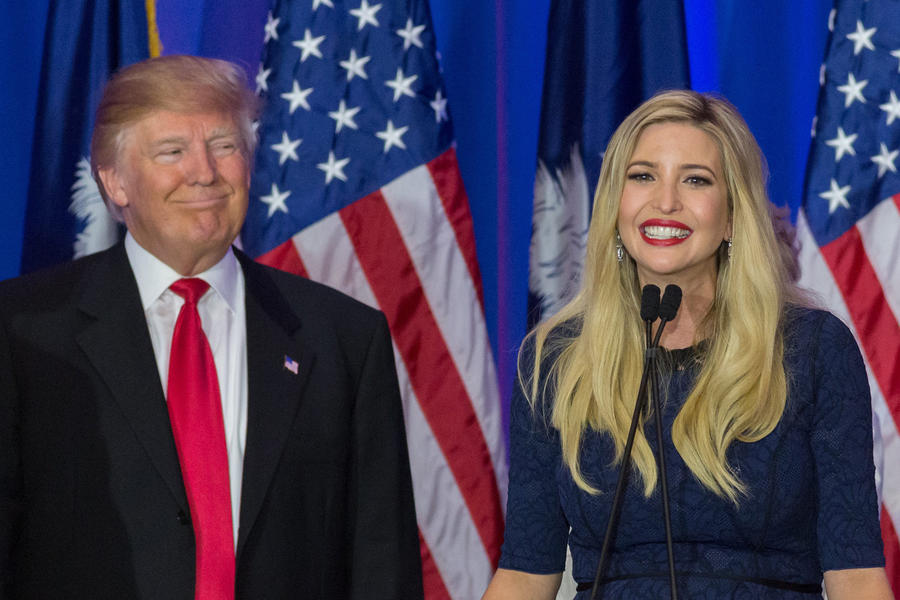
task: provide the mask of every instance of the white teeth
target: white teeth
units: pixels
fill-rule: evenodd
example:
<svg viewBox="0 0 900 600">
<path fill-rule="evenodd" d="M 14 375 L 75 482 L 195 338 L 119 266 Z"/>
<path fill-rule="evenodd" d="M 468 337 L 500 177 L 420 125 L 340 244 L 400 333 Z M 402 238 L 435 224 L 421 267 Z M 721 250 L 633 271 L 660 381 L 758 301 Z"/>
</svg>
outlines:
<svg viewBox="0 0 900 600">
<path fill-rule="evenodd" d="M 646 236 L 652 239 L 670 239 L 672 238 L 683 239 L 687 237 L 691 234 L 690 230 L 667 226 L 646 226 L 643 230 Z"/>
</svg>

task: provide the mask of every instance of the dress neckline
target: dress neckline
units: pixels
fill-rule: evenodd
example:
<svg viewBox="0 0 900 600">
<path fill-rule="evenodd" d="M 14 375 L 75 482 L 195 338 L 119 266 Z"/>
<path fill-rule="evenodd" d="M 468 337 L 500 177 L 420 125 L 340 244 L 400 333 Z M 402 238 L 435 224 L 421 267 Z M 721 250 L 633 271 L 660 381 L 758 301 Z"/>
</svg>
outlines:
<svg viewBox="0 0 900 600">
<path fill-rule="evenodd" d="M 708 340 L 703 340 L 695 344 L 685 348 L 670 349 L 664 348 L 660 348 L 661 363 L 670 371 L 683 371 L 695 366 L 699 365 L 708 348 L 709 344 Z"/>
</svg>

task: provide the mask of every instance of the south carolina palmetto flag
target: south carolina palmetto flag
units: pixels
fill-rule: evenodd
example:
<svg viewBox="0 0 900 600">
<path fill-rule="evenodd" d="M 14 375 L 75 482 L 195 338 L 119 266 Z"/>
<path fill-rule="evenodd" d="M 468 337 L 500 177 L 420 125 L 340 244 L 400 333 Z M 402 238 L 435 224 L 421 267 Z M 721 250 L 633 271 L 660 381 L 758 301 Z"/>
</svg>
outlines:
<svg viewBox="0 0 900 600">
<path fill-rule="evenodd" d="M 881 520 L 888 574 L 895 594 L 900 594 L 900 547 L 896 531 L 900 520 L 900 311 L 900 115 L 900 3 L 896 0 L 838 0 L 829 18 L 830 42 L 820 76 L 821 85 L 803 203 L 798 220 L 798 236 L 801 242 L 802 285 L 819 292 L 827 307 L 852 327 L 866 360 L 875 418 L 876 465 L 881 484 Z"/>
<path fill-rule="evenodd" d="M 107 211 L 90 171 L 89 148 L 95 110 L 106 80 L 118 68 L 159 54 L 160 46 L 155 23 L 155 2 L 151 0 L 51 0 L 48 4 L 35 124 L 21 267 L 23 273 L 66 261 L 107 248 L 121 237 L 120 228 Z"/>
<path fill-rule="evenodd" d="M 580 286 L 593 191 L 599 176 L 603 153 L 615 128 L 639 104 L 660 90 L 690 87 L 683 0 L 552 0 L 550 7 L 537 165 L 534 188 L 533 226 L 530 246 L 528 328 L 551 316 L 572 299 Z"/>
<path fill-rule="evenodd" d="M 404 405 L 427 598 L 480 598 L 496 566 L 502 538 L 506 483 L 506 467 L 497 382 L 484 319 L 482 292 L 468 203 L 459 174 L 443 85 L 439 76 L 431 19 L 426 0 L 281 0 L 276 2 L 265 27 L 265 49 L 256 84 L 267 105 L 259 126 L 260 140 L 243 243 L 246 250 L 259 261 L 321 281 L 383 311 L 390 325 Z"/>
</svg>

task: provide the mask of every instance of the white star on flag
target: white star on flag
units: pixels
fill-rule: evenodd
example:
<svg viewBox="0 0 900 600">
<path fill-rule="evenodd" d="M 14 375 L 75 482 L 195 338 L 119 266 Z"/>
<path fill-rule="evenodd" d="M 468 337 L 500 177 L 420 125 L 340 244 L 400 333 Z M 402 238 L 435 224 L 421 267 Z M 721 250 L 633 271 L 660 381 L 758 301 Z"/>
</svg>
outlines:
<svg viewBox="0 0 900 600">
<path fill-rule="evenodd" d="M 411 89 L 411 84 L 417 79 L 418 75 L 413 75 L 409 77 L 405 77 L 401 68 L 398 67 L 395 79 L 385 82 L 385 85 L 393 89 L 394 91 L 393 101 L 397 102 L 402 94 L 414 98 L 415 94 Z"/>
<path fill-rule="evenodd" d="M 372 58 L 368 56 L 361 57 L 357 57 L 355 49 L 351 49 L 349 58 L 344 61 L 340 61 L 339 65 L 347 71 L 347 81 L 351 81 L 356 74 L 363 79 L 369 79 L 364 69 L 365 64 Z"/>
<path fill-rule="evenodd" d="M 898 49 L 890 52 L 890 54 L 898 59 L 898 72 L 900 72 L 900 49 Z"/>
<path fill-rule="evenodd" d="M 281 142 L 271 146 L 272 149 L 279 153 L 279 165 L 283 165 L 288 159 L 298 161 L 298 157 L 296 153 L 296 148 L 302 143 L 302 139 L 291 140 L 285 130 L 282 134 L 282 138 Z"/>
<path fill-rule="evenodd" d="M 864 48 L 871 50 L 875 49 L 871 39 L 877 28 L 865 29 L 861 21 L 857 20 L 857 30 L 853 33 L 847 34 L 846 37 L 854 42 L 854 55 L 858 55 L 862 50 Z"/>
<path fill-rule="evenodd" d="M 890 102 L 880 105 L 879 108 L 887 113 L 886 117 L 888 126 L 892 124 L 895 118 L 900 118 L 900 102 L 895 92 L 891 89 L 890 96 Z"/>
<path fill-rule="evenodd" d="M 847 136 L 841 127 L 838 127 L 837 137 L 826 141 L 826 144 L 834 148 L 835 148 L 835 162 L 840 161 L 844 154 L 849 154 L 855 156 L 855 151 L 852 144 L 856 141 L 858 134 L 854 134 Z"/>
<path fill-rule="evenodd" d="M 262 64 L 260 64 L 259 70 L 255 80 L 257 88 L 256 87 L 257 94 L 261 91 L 268 91 L 268 86 L 267 81 L 268 77 L 271 72 L 271 69 L 264 69 Z"/>
<path fill-rule="evenodd" d="M 267 22 L 264 28 L 265 35 L 264 44 L 273 39 L 278 40 L 277 28 L 280 22 L 280 18 L 273 18 L 273 14 L 270 9 L 267 16 Z"/>
<path fill-rule="evenodd" d="M 862 89 L 868 84 L 868 80 L 857 82 L 853 73 L 849 73 L 847 85 L 838 86 L 838 90 L 845 94 L 845 108 L 849 108 L 855 99 L 865 103 L 866 101 L 861 92 Z"/>
<path fill-rule="evenodd" d="M 347 178 L 342 169 L 350 162 L 350 158 L 344 158 L 336 161 L 333 151 L 329 151 L 328 161 L 325 163 L 321 163 L 317 164 L 317 167 L 325 172 L 326 180 L 326 185 L 330 183 L 334 177 L 343 181 L 347 181 Z"/>
<path fill-rule="evenodd" d="M 389 119 L 385 130 L 376 132 L 376 136 L 384 141 L 384 153 L 387 153 L 391 147 L 395 146 L 405 150 L 406 148 L 401 136 L 405 134 L 409 127 L 405 126 L 395 129 L 391 120 Z"/>
<path fill-rule="evenodd" d="M 289 212 L 284 200 L 291 194 L 290 190 L 286 190 L 285 192 L 280 192 L 276 184 L 273 183 L 271 187 L 271 191 L 269 195 L 261 196 L 260 200 L 268 206 L 268 217 L 271 218 L 276 211 L 281 211 L 286 214 Z"/>
<path fill-rule="evenodd" d="M 307 100 L 308 95 L 313 91 L 313 87 L 305 89 L 300 88 L 298 82 L 294 79 L 292 89 L 290 92 L 279 94 L 282 98 L 289 102 L 289 114 L 293 114 L 297 107 L 301 106 L 307 111 L 312 110 Z"/>
<path fill-rule="evenodd" d="M 829 201 L 829 214 L 832 214 L 840 206 L 849 209 L 850 207 L 845 195 L 852 189 L 849 185 L 839 187 L 836 181 L 832 177 L 830 185 L 831 189 L 830 190 L 819 194 L 820 197 Z"/>
<path fill-rule="evenodd" d="M 424 47 L 420 37 L 422 32 L 425 30 L 425 25 L 414 26 L 411 18 L 408 18 L 405 28 L 396 30 L 396 34 L 404 39 L 404 51 L 408 50 L 413 44 L 419 48 Z"/>
<path fill-rule="evenodd" d="M 306 28 L 305 31 L 303 40 L 299 40 L 292 42 L 292 45 L 302 50 L 300 62 L 304 62 L 310 55 L 312 55 L 320 59 L 324 57 L 318 47 L 327 36 L 324 35 L 313 38 L 310 29 Z"/>
<path fill-rule="evenodd" d="M 314 12 L 320 5 L 324 5 L 331 8 L 335 8 L 334 7 L 332 3 L 332 0 L 313 0 L 313 4 L 312 9 Z"/>
<path fill-rule="evenodd" d="M 880 154 L 871 157 L 872 162 L 875 162 L 878 166 L 878 178 L 881 179 L 888 170 L 892 172 L 896 173 L 897 171 L 894 161 L 900 153 L 900 150 L 896 150 L 889 152 L 885 143 L 881 142 L 880 145 Z"/>
<path fill-rule="evenodd" d="M 441 90 L 437 90 L 434 100 L 429 102 L 429 104 L 435 113 L 435 121 L 439 123 L 448 119 L 447 106 L 447 99 L 442 97 Z"/>
<path fill-rule="evenodd" d="M 367 0 L 362 0 L 360 7 L 356 9 L 351 9 L 349 13 L 358 18 L 358 25 L 357 30 L 360 31 L 368 24 L 378 27 L 379 23 L 375 17 L 375 13 L 383 6 L 379 4 L 370 7 Z"/>
<path fill-rule="evenodd" d="M 336 121 L 336 133 L 340 132 L 340 131 L 344 125 L 353 129 L 358 129 L 358 127 L 354 120 L 355 115 L 360 111 L 360 107 L 347 108 L 344 99 L 340 100 L 338 110 L 329 112 L 327 115 Z"/>
</svg>

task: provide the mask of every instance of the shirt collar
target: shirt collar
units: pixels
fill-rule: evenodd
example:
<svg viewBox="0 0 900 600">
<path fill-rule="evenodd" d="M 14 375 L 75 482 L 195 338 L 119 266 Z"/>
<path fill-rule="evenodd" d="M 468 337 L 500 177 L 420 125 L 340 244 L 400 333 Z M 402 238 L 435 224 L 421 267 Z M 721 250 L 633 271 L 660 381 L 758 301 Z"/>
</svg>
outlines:
<svg viewBox="0 0 900 600">
<path fill-rule="evenodd" d="M 125 238 L 125 250 L 139 289 L 143 309 L 147 310 L 175 281 L 183 277 L 140 245 L 128 231 Z M 236 312 L 240 296 L 241 268 L 230 246 L 224 257 L 212 267 L 196 276 L 209 284 L 227 304 L 232 313 Z"/>
</svg>

